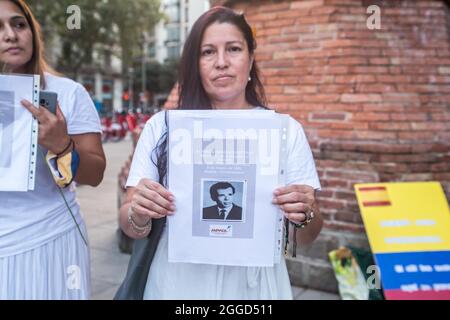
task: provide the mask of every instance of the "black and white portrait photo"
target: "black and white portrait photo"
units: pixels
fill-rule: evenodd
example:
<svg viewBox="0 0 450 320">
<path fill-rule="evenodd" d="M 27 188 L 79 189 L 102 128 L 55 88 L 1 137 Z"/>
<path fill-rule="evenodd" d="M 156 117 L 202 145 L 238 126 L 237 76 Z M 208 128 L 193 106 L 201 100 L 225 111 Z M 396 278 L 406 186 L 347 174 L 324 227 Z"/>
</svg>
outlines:
<svg viewBox="0 0 450 320">
<path fill-rule="evenodd" d="M 217 181 L 203 181 L 203 207 L 202 218 L 205 220 L 215 220 L 238 221 L 243 221 L 243 208 L 244 182 L 242 181 L 237 182 Z"/>
</svg>

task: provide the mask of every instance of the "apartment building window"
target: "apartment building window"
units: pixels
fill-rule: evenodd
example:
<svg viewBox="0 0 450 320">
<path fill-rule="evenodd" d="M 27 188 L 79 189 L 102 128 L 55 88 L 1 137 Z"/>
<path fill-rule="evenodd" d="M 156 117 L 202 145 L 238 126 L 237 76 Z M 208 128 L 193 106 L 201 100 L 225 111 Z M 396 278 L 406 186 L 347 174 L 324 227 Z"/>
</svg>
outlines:
<svg viewBox="0 0 450 320">
<path fill-rule="evenodd" d="M 169 19 L 169 22 L 179 22 L 180 20 L 180 11 L 178 6 L 170 6 L 166 8 L 165 12 Z"/>
<path fill-rule="evenodd" d="M 153 58 L 157 57 L 156 56 L 156 46 L 154 42 L 150 42 L 152 43 L 149 43 L 147 50 L 148 50 L 148 57 Z"/>
<path fill-rule="evenodd" d="M 180 4 L 179 0 L 167 0 L 164 2 L 166 6 L 180 5 L 178 4 Z"/>
<path fill-rule="evenodd" d="M 178 42 L 180 39 L 180 30 L 178 25 L 174 26 L 168 26 L 167 29 L 167 41 L 170 42 Z"/>
<path fill-rule="evenodd" d="M 168 59 L 175 59 L 179 57 L 180 55 L 180 46 L 178 45 L 173 46 L 167 47 Z"/>
</svg>

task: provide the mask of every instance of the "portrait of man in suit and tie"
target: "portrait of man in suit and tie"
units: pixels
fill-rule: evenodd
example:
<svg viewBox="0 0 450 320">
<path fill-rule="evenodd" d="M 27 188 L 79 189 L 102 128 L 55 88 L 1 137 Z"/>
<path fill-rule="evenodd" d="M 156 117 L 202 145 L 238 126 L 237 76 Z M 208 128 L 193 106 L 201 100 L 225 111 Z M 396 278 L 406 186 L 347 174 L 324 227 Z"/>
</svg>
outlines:
<svg viewBox="0 0 450 320">
<path fill-rule="evenodd" d="M 242 221 L 242 207 L 238 206 L 235 202 L 235 198 L 236 190 L 232 184 L 228 182 L 217 182 L 212 185 L 209 190 L 210 196 L 213 201 L 216 202 L 216 205 L 203 208 L 203 213 L 202 217 L 206 220 L 217 220 L 238 221 Z"/>
</svg>

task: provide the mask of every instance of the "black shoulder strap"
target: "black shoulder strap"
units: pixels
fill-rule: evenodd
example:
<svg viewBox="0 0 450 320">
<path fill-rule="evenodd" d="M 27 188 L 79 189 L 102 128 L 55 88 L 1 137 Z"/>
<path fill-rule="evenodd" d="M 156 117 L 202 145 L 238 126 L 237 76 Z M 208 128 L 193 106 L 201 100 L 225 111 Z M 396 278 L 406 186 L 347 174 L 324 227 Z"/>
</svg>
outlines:
<svg viewBox="0 0 450 320">
<path fill-rule="evenodd" d="M 129 263 L 126 276 L 123 282 L 114 297 L 115 300 L 142 300 L 146 285 L 150 267 L 166 222 L 166 217 L 159 219 L 154 219 L 152 222 L 152 229 L 147 238 L 136 240 L 134 240 L 132 252 Z M 165 113 L 165 121 L 167 130 L 168 130 L 167 111 Z M 163 177 L 159 177 L 159 183 L 163 185 Z"/>
<path fill-rule="evenodd" d="M 143 298 L 145 288 L 150 267 L 166 222 L 166 218 L 152 220 L 152 230 L 147 238 L 134 241 L 132 253 L 129 263 L 126 276 L 122 284 L 114 297 L 115 300 L 142 300 Z"/>
</svg>

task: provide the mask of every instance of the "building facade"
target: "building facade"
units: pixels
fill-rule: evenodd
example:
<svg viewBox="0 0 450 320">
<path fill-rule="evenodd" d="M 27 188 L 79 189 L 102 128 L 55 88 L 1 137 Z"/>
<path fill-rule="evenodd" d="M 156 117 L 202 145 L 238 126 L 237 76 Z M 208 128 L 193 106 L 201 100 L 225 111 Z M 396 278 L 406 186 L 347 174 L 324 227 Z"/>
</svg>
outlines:
<svg viewBox="0 0 450 320">
<path fill-rule="evenodd" d="M 122 74 L 122 61 L 118 57 L 111 54 L 109 50 L 95 50 L 93 54 L 93 62 L 91 66 L 83 68 L 82 73 L 78 76 L 77 81 L 84 85 L 90 94 L 94 102 L 99 113 L 103 114 L 115 112 L 121 112 L 123 109 L 123 102 L 122 98 L 124 86 L 124 78 Z M 99 52 L 107 52 L 104 54 L 100 55 Z"/>
<path fill-rule="evenodd" d="M 168 59 L 179 59 L 186 38 L 193 24 L 200 15 L 210 8 L 209 0 L 161 0 L 161 11 L 166 15 L 165 19 L 161 20 L 156 26 L 154 32 L 150 37 L 148 52 L 149 58 L 162 64 Z"/>
<path fill-rule="evenodd" d="M 109 113 L 115 111 L 122 111 L 122 98 L 123 88 L 122 63 L 121 59 L 111 53 L 111 48 L 105 48 L 98 46 L 93 49 L 92 63 L 88 66 L 83 66 L 75 80 L 84 85 L 84 86 L 91 96 L 96 105 L 97 110 L 102 113 Z M 56 36 L 47 39 L 46 49 L 46 56 L 51 66 L 56 64 L 58 55 L 61 53 L 61 40 Z"/>
</svg>

